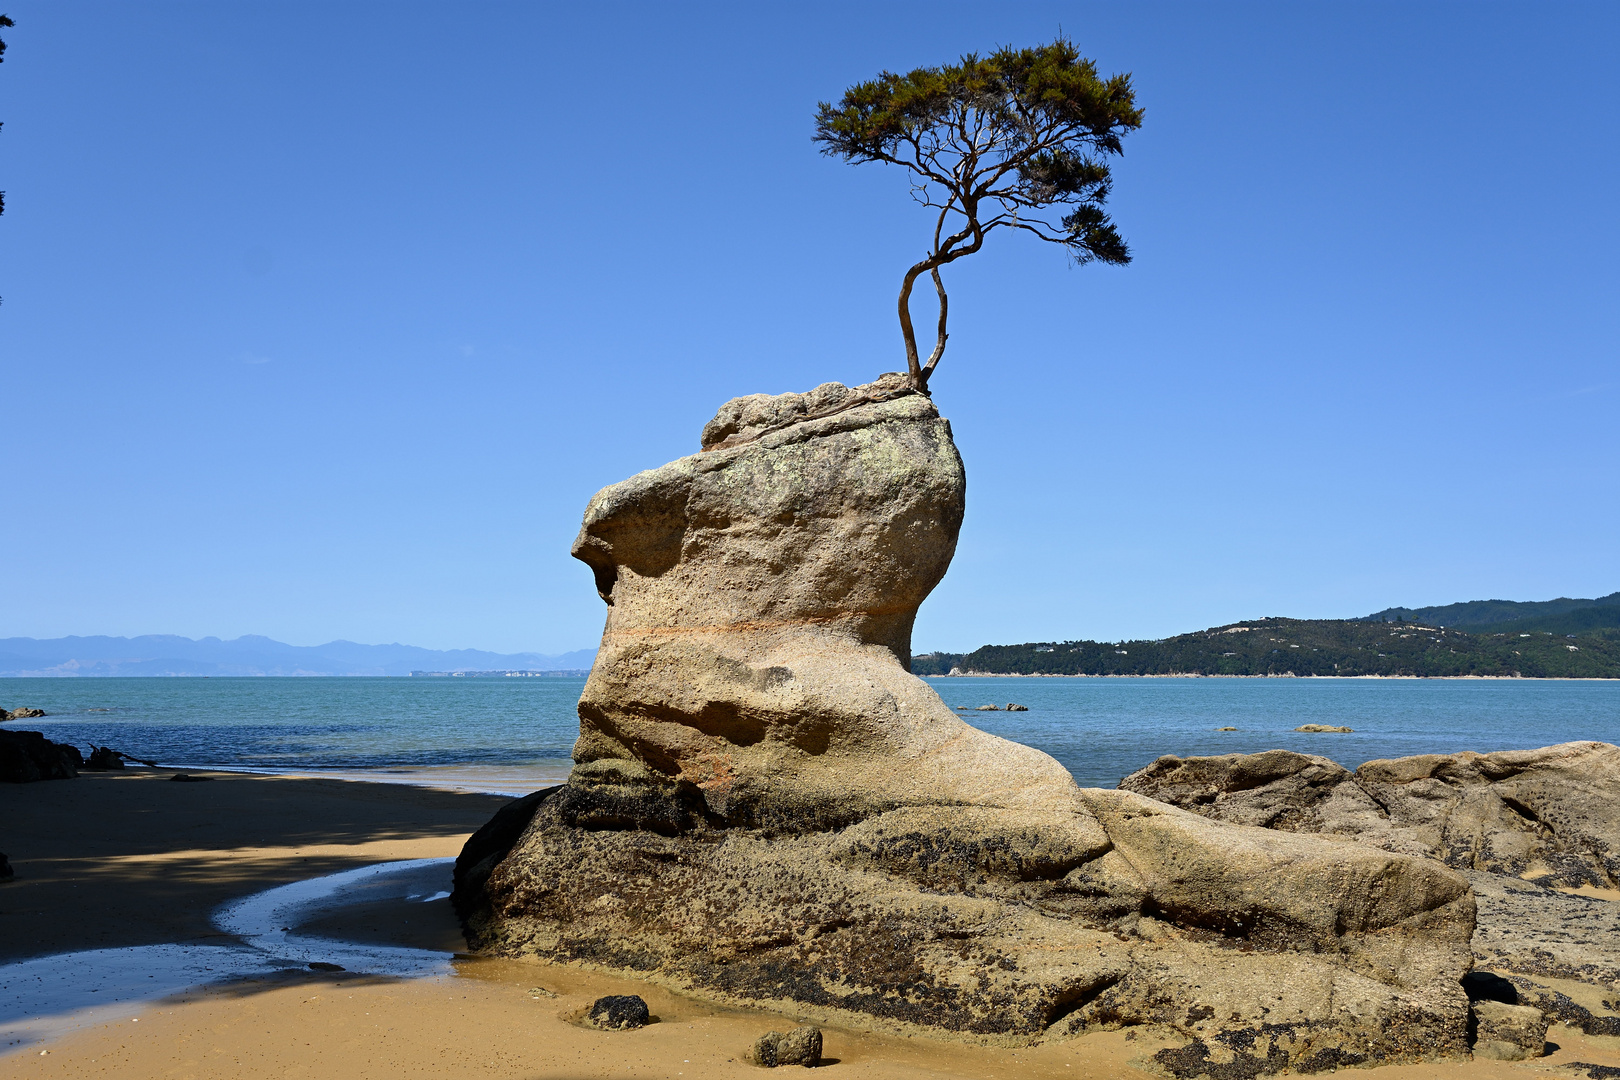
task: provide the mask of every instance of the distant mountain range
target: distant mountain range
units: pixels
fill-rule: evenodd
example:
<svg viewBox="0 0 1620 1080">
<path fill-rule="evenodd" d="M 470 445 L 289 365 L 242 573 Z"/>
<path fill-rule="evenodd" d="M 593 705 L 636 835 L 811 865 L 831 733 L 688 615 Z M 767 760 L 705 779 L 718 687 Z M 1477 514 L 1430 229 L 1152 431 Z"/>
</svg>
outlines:
<svg viewBox="0 0 1620 1080">
<path fill-rule="evenodd" d="M 1477 601 L 1430 608 L 1392 608 L 1356 620 L 1307 620 L 1267 617 L 1158 640 L 1100 642 L 1083 640 L 984 646 L 968 654 L 930 653 L 913 657 L 912 671 L 918 675 L 971 674 L 1132 675 L 1454 676 L 1620 678 L 1620 593 L 1592 600 L 1563 598 L 1543 602 Z"/>
<path fill-rule="evenodd" d="M 548 671 L 588 669 L 594 662 L 595 650 L 580 650 L 555 656 L 532 653 L 502 654 L 478 650 L 435 650 L 397 644 L 368 645 L 339 640 L 316 646 L 293 646 L 254 634 L 227 641 L 212 636 L 197 640 L 171 635 L 147 635 L 132 638 L 97 636 L 48 639 L 16 638 L 0 639 L 0 677 L 145 676 L 356 676 L 410 675 L 414 671 L 440 672 L 509 670 Z"/>
</svg>

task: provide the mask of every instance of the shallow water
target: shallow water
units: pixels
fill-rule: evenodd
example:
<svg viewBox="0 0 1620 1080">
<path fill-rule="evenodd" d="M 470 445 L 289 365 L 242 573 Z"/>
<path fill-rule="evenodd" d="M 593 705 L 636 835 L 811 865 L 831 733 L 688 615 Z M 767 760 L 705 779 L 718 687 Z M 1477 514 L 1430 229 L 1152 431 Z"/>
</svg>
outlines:
<svg viewBox="0 0 1620 1080">
<path fill-rule="evenodd" d="M 578 723 L 575 709 L 584 679 L 301 678 L 183 679 L 0 679 L 0 706 L 40 706 L 52 715 L 23 723 L 60 741 L 106 745 L 173 767 L 207 767 L 340 775 L 516 794 L 555 782 L 566 773 Z M 1110 786 L 1158 756 L 1248 752 L 1278 747 L 1323 754 L 1351 768 L 1369 759 L 1422 753 L 1526 748 L 1582 739 L 1620 742 L 1620 681 L 1129 678 L 955 678 L 928 679 L 950 706 L 1023 703 L 1030 712 L 967 712 L 970 724 L 1051 753 L 1086 786 Z M 1351 735 L 1305 735 L 1292 729 L 1308 723 L 1351 726 Z"/>
<path fill-rule="evenodd" d="M 418 978 L 452 975 L 452 952 L 387 945 L 369 945 L 298 933 L 296 928 L 346 908 L 388 899 L 427 904 L 448 904 L 452 858 L 386 862 L 278 887 L 223 905 L 213 917 L 218 928 L 241 939 L 241 944 L 214 946 L 166 944 L 74 952 L 0 965 L 0 1054 L 17 1051 L 80 1027 L 137 1017 L 153 1003 L 205 985 L 309 970 L 309 963 L 336 964 L 349 972 L 383 978 Z"/>
</svg>

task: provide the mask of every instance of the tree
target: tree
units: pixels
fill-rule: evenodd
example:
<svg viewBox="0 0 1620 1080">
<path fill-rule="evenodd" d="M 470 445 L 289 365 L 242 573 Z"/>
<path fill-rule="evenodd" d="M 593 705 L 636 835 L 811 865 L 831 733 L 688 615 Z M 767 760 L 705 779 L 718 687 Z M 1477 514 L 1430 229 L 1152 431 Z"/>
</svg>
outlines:
<svg viewBox="0 0 1620 1080">
<path fill-rule="evenodd" d="M 0 28 L 8 28 L 15 25 L 13 20 L 8 15 L 0 14 Z M 3 57 L 6 47 L 5 41 L 0 40 L 0 63 L 3 63 Z M 0 214 L 4 213 L 4 192 L 0 190 Z M 0 127 L 4 127 L 1 123 Z"/>
<path fill-rule="evenodd" d="M 983 59 L 971 53 L 954 65 L 917 69 L 903 76 L 888 72 L 849 88 L 837 105 L 819 103 L 814 138 L 824 153 L 856 164 L 876 161 L 903 166 L 912 173 L 912 197 L 938 213 L 929 253 L 906 271 L 899 296 L 898 310 L 912 386 L 924 393 L 947 344 L 948 299 L 939 268 L 980 250 L 988 233 L 1001 228 L 1019 230 L 1065 247 L 1075 263 L 1129 263 L 1129 250 L 1103 208 L 1113 182 L 1105 156 L 1122 154 L 1122 137 L 1143 123 L 1128 74 L 1099 78 L 1094 62 L 1082 57 L 1072 43 L 1061 36 L 1051 44 L 1029 49 L 1003 48 Z M 936 344 L 927 362 L 920 361 L 909 307 L 913 284 L 925 272 L 933 278 L 939 306 Z"/>
</svg>

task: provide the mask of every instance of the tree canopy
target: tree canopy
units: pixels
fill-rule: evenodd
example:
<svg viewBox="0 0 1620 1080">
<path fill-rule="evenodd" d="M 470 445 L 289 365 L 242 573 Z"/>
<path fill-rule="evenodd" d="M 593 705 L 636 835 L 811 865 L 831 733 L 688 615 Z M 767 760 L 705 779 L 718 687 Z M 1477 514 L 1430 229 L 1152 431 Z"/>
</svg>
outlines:
<svg viewBox="0 0 1620 1080">
<path fill-rule="evenodd" d="M 986 236 L 997 228 L 1015 229 L 1063 246 L 1075 262 L 1129 263 L 1129 249 L 1103 208 L 1113 183 L 1106 157 L 1122 154 L 1122 138 L 1143 123 L 1128 74 L 1099 77 L 1094 62 L 1081 56 L 1072 43 L 1061 36 L 1051 44 L 1025 49 L 1003 48 L 987 56 L 964 55 L 956 65 L 917 69 L 903 75 L 887 72 L 847 89 L 838 104 L 819 103 L 814 138 L 824 153 L 853 163 L 880 162 L 902 166 L 912 173 L 912 197 L 937 213 L 930 249 L 904 276 L 898 308 L 912 384 L 923 392 L 946 347 L 948 301 L 939 268 L 981 249 Z M 923 273 L 930 274 L 940 302 L 936 343 L 926 363 L 919 358 L 909 307 L 912 286 Z"/>
</svg>

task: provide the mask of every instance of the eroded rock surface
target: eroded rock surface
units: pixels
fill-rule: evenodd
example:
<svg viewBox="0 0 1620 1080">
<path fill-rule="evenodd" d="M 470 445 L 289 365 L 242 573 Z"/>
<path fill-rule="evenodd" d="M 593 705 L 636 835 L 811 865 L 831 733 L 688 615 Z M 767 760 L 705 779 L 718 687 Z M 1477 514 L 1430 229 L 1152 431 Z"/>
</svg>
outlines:
<svg viewBox="0 0 1620 1080">
<path fill-rule="evenodd" d="M 912 619 L 949 564 L 963 512 L 964 476 L 948 427 L 931 402 L 888 377 L 869 387 L 737 400 L 704 429 L 706 451 L 605 489 L 591 500 L 574 553 L 591 565 L 609 610 L 603 644 L 580 703 L 581 734 L 569 783 L 512 805 L 472 839 L 457 866 L 456 900 L 475 948 L 627 970 L 721 999 L 778 1005 L 799 1015 L 887 1022 L 1021 1042 L 1129 1024 L 1160 1024 L 1190 1040 L 1160 1065 L 1176 1075 L 1243 1074 L 1464 1054 L 1468 1005 L 1458 980 L 1468 966 L 1475 900 L 1463 876 L 1426 858 L 1217 822 L 1128 792 L 1081 790 L 1051 757 L 970 728 L 908 671 Z"/>
<path fill-rule="evenodd" d="M 1338 835 L 1391 850 L 1434 857 L 1454 867 L 1525 879 L 1551 887 L 1620 890 L 1620 747 L 1598 742 L 1573 742 L 1539 749 L 1482 754 L 1470 752 L 1370 761 L 1352 773 L 1326 758 L 1280 750 L 1187 759 L 1165 756 L 1121 781 L 1120 787 L 1219 820 L 1290 831 Z"/>
<path fill-rule="evenodd" d="M 1426 855 L 1466 872 L 1475 892 L 1479 911 L 1471 949 L 1479 970 L 1510 973 L 1521 994 L 1509 1004 L 1531 1005 L 1590 1034 L 1620 1034 L 1620 998 L 1602 994 L 1620 987 L 1620 747 L 1598 742 L 1579 742 L 1525 751 L 1424 756 L 1367 762 L 1353 773 L 1324 758 L 1285 751 L 1186 759 L 1165 756 L 1121 782 L 1123 788 L 1216 820 L 1294 833 L 1313 833 L 1395 852 Z M 1514 1052 L 1495 1046 L 1489 1052 L 1498 1055 Z"/>
</svg>

